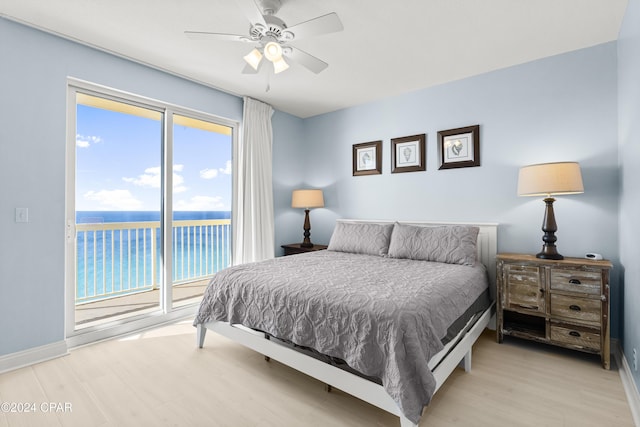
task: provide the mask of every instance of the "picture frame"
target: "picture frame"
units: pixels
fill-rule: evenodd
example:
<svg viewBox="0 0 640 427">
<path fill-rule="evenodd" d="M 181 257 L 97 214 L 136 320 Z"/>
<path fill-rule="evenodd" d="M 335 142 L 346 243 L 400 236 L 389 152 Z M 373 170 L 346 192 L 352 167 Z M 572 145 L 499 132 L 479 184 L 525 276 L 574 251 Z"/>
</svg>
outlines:
<svg viewBox="0 0 640 427">
<path fill-rule="evenodd" d="M 372 175 L 382 173 L 382 140 L 356 144 L 353 145 L 353 176 Z"/>
<path fill-rule="evenodd" d="M 480 166 L 480 148 L 479 125 L 471 126 L 441 131 L 438 132 L 438 144 L 439 160 L 440 164 L 439 169 L 449 169 L 456 168 Z"/>
<path fill-rule="evenodd" d="M 416 135 L 391 139 L 391 173 L 397 173 L 421 171 L 426 171 L 426 134 L 420 134 Z"/>
</svg>

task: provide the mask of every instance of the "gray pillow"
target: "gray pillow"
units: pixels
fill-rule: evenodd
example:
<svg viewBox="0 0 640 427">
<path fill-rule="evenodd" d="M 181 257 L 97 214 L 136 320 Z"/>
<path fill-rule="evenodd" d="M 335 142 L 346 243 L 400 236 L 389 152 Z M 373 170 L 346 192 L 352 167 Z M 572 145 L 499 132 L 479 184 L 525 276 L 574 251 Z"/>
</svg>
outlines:
<svg viewBox="0 0 640 427">
<path fill-rule="evenodd" d="M 396 223 L 391 238 L 388 253 L 389 257 L 440 262 L 454 264 L 475 265 L 477 253 L 476 245 L 479 228 L 468 226 L 449 226 L 423 227 Z"/>
<path fill-rule="evenodd" d="M 328 246 L 328 250 L 361 254 L 384 256 L 388 253 L 390 237 L 395 224 L 359 223 L 338 222 L 335 227 Z"/>
</svg>

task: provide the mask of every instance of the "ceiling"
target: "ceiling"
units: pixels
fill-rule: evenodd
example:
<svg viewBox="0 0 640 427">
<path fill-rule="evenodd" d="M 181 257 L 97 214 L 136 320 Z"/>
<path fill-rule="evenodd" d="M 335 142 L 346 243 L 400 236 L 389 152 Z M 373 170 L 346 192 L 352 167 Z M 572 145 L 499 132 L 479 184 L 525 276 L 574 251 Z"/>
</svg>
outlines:
<svg viewBox="0 0 640 427">
<path fill-rule="evenodd" d="M 237 95 L 247 95 L 271 104 L 279 110 L 304 118 L 408 92 L 553 55 L 616 40 L 628 0 L 402 0 L 394 2 L 379 0 L 283 0 L 278 16 L 290 26 L 335 11 L 343 23 L 344 31 L 307 38 L 291 44 L 329 63 L 329 67 L 317 75 L 294 63 L 285 71 L 275 76 L 266 66 L 256 75 L 241 74 L 245 64 L 242 57 L 251 50 L 251 45 L 239 42 L 190 40 L 184 34 L 185 30 L 241 34 L 248 34 L 249 22 L 236 2 L 227 0 L 0 0 L 0 15 L 198 82 Z"/>
</svg>

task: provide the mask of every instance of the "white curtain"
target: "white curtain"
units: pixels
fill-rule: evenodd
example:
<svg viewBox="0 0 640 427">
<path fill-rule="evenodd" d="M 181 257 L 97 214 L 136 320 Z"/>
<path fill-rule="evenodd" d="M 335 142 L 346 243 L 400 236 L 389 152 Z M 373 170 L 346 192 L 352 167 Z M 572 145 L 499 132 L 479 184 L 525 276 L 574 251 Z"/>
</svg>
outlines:
<svg viewBox="0 0 640 427">
<path fill-rule="evenodd" d="M 274 219 L 272 173 L 272 128 L 271 119 L 274 109 L 269 105 L 244 96 L 243 121 L 242 133 L 234 153 L 236 166 L 233 170 L 237 191 L 232 212 L 233 246 L 233 265 L 274 258 Z"/>
</svg>

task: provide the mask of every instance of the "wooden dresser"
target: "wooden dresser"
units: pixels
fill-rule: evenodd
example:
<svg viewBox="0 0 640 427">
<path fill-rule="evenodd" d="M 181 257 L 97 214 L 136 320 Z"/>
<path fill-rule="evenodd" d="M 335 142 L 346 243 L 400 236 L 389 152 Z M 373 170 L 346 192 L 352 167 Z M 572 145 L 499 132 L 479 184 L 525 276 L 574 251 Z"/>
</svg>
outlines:
<svg viewBox="0 0 640 427">
<path fill-rule="evenodd" d="M 498 254 L 497 262 L 497 341 L 501 343 L 505 335 L 518 337 L 600 355 L 603 368 L 610 369 L 609 282 L 609 274 L 612 264 L 605 260 L 597 261 L 579 258 L 566 258 L 562 260 L 551 260 L 539 259 L 532 255 L 520 254 Z"/>
</svg>

